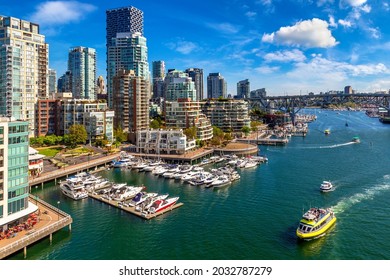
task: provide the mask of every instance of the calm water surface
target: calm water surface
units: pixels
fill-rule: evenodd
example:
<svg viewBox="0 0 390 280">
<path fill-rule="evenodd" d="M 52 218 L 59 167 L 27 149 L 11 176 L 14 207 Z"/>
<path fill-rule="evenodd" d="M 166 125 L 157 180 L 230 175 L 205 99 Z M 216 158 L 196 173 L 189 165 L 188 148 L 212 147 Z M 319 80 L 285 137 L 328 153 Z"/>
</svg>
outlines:
<svg viewBox="0 0 390 280">
<path fill-rule="evenodd" d="M 147 191 L 163 193 L 167 192 L 172 196 L 179 196 L 184 206 L 149 221 L 144 220 L 90 198 L 80 201 L 74 201 L 64 196 L 53 183 L 34 190 L 34 194 L 54 205 L 60 200 L 60 208 L 73 216 L 72 233 L 64 229 L 54 235 L 52 245 L 47 238 L 28 249 L 28 259 L 93 260 L 126 259 L 130 260 L 155 259 L 183 260 L 230 259 L 278 260 L 303 259 L 390 259 L 390 236 L 387 231 L 390 226 L 389 204 L 390 198 L 390 125 L 384 125 L 376 119 L 370 119 L 362 112 L 317 111 L 318 119 L 309 125 L 310 133 L 305 137 L 293 137 L 286 147 L 261 147 L 261 153 L 269 157 L 269 162 L 253 170 L 241 170 L 241 180 L 228 187 L 218 190 L 206 189 L 155 177 L 151 174 L 117 169 L 99 173 L 113 181 L 147 185 Z M 333 207 L 338 219 L 336 225 L 325 237 L 308 242 L 301 242 L 296 239 L 295 232 L 303 211 L 311 206 Z M 323 180 L 331 180 L 336 187 L 336 191 L 324 194 L 319 192 L 319 186 Z M 361 144 L 350 143 L 353 136 L 360 136 Z M 16 254 L 10 259 L 23 259 L 23 254 Z M 324 136 L 324 129 L 331 129 L 331 135 Z"/>
</svg>

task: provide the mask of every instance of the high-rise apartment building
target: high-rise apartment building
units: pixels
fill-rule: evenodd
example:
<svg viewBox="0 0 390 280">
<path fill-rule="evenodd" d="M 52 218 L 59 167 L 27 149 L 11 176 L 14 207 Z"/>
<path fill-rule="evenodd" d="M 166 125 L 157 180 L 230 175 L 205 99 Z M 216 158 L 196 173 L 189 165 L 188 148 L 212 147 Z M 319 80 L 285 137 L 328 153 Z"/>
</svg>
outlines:
<svg viewBox="0 0 390 280">
<path fill-rule="evenodd" d="M 0 232 L 7 229 L 9 224 L 19 224 L 27 220 L 27 216 L 38 209 L 36 205 L 28 202 L 29 190 L 28 178 L 29 166 L 29 123 L 25 121 L 16 121 L 11 118 L 0 117 L 0 122 L 0 184 Z"/>
<path fill-rule="evenodd" d="M 62 93 L 65 92 L 71 92 L 72 88 L 72 76 L 70 71 L 66 71 L 58 80 L 57 85 L 57 91 Z"/>
<path fill-rule="evenodd" d="M 217 127 L 226 132 L 241 132 L 244 126 L 250 126 L 249 105 L 248 101 L 242 100 L 235 100 L 231 99 L 227 100 L 212 100 L 210 99 L 204 102 L 201 102 L 201 107 L 202 111 L 207 117 L 210 121 L 212 125 Z"/>
<path fill-rule="evenodd" d="M 52 69 L 49 69 L 48 72 L 48 92 L 49 98 L 53 98 L 53 97 L 57 91 L 57 81 L 56 70 Z"/>
<path fill-rule="evenodd" d="M 161 78 L 164 79 L 165 75 L 165 62 L 163 61 L 153 61 L 152 64 L 152 77 L 153 79 L 157 78 Z"/>
<path fill-rule="evenodd" d="M 196 93 L 195 84 L 192 80 L 188 75 L 188 74 L 181 71 L 176 70 L 172 70 L 167 73 L 165 80 L 165 88 L 166 92 L 164 97 L 168 101 L 175 101 L 180 98 L 190 99 L 192 101 L 197 101 L 196 97 Z"/>
<path fill-rule="evenodd" d="M 35 125 L 35 105 L 38 98 L 47 98 L 48 94 L 48 46 L 45 42 L 45 36 L 39 33 L 39 25 L 34 23 L 12 17 L 8 17 L 0 16 L 0 115 L 8 116 L 12 116 L 17 119 L 29 121 L 29 135 L 34 137 Z"/>
<path fill-rule="evenodd" d="M 227 96 L 227 84 L 223 76 L 219 73 L 210 73 L 207 78 L 207 98 L 220 98 L 218 97 L 226 98 Z"/>
<path fill-rule="evenodd" d="M 177 128 L 184 129 L 192 127 L 196 127 L 196 138 L 200 140 L 210 140 L 213 136 L 213 129 L 208 118 L 202 113 L 199 101 L 193 101 L 187 98 L 180 98 L 174 101 L 167 101 L 165 104 L 165 112 L 166 126 L 169 128 Z"/>
<path fill-rule="evenodd" d="M 96 53 L 95 49 L 79 46 L 69 49 L 68 66 L 68 71 L 70 71 L 72 82 L 71 86 L 71 90 L 73 98 L 80 99 L 89 99 L 93 100 L 96 99 L 96 77 L 97 79 L 96 70 Z"/>
<path fill-rule="evenodd" d="M 139 33 L 143 36 L 143 12 L 135 7 L 129 6 L 130 7 L 125 7 L 109 10 L 106 11 L 106 38 L 107 48 L 110 46 L 115 45 L 112 40 L 112 39 L 116 38 L 118 33 L 131 33 L 129 34 Z"/>
<path fill-rule="evenodd" d="M 248 79 L 244 79 L 246 80 L 239 81 L 237 84 L 237 98 L 241 99 L 248 98 L 249 98 L 250 92 L 250 83 Z"/>
<path fill-rule="evenodd" d="M 149 89 L 150 85 L 148 80 L 143 77 L 137 76 L 133 70 L 122 70 L 114 77 L 113 84 L 114 99 L 113 108 L 115 112 L 114 126 L 117 128 L 121 128 L 124 132 L 129 132 L 131 141 L 135 141 L 135 133 L 140 130 L 144 130 L 149 128 Z"/>
<path fill-rule="evenodd" d="M 203 73 L 203 69 L 197 68 L 190 68 L 185 70 L 185 74 L 186 72 L 195 84 L 196 94 L 196 99 L 197 101 L 201 101 L 203 98 L 204 90 Z"/>
<path fill-rule="evenodd" d="M 165 62 L 163 61 L 153 61 L 152 67 L 153 89 L 153 98 L 160 98 L 164 96 L 164 88 L 165 68 Z"/>
<path fill-rule="evenodd" d="M 143 12 L 132 6 L 128 7 L 110 10 L 106 10 L 106 28 L 107 32 L 106 36 L 107 56 L 107 94 L 109 107 L 112 108 L 113 104 L 113 80 L 114 78 L 120 70 L 134 70 L 136 76 L 149 80 L 149 71 L 146 41 L 146 39 L 143 35 Z"/>
</svg>

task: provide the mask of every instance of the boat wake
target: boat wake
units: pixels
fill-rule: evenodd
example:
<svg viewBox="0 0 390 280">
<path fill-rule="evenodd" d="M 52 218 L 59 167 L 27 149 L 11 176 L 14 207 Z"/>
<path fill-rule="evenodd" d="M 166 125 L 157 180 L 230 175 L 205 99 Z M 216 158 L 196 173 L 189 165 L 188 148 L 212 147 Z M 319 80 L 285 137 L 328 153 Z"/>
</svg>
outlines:
<svg viewBox="0 0 390 280">
<path fill-rule="evenodd" d="M 376 196 L 381 194 L 383 191 L 387 191 L 390 190 L 390 185 L 389 181 L 377 186 L 365 190 L 364 192 L 360 193 L 358 193 L 350 197 L 346 198 L 345 198 L 340 201 L 334 206 L 331 207 L 335 214 L 339 214 L 342 213 L 354 205 L 363 201 L 372 199 Z M 383 179 L 388 180 L 390 179 L 390 175 L 385 175 Z"/>
<path fill-rule="evenodd" d="M 330 149 L 351 145 L 356 143 L 354 142 L 348 142 L 346 143 L 336 144 L 332 145 L 322 146 L 316 146 L 302 147 L 302 149 Z"/>
</svg>

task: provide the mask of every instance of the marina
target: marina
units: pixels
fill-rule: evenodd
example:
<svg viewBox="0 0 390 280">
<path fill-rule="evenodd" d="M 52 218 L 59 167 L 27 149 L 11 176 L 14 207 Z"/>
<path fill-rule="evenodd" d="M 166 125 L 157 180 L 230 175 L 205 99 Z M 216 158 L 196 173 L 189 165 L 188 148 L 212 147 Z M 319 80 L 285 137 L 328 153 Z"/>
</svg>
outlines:
<svg viewBox="0 0 390 280">
<path fill-rule="evenodd" d="M 147 220 L 154 218 L 158 216 L 166 213 L 178 208 L 184 205 L 183 203 L 177 203 L 159 212 L 155 213 L 144 213 L 140 211 L 137 211 L 135 206 L 131 207 L 132 206 L 125 206 L 121 204 L 120 204 L 116 201 L 111 200 L 103 199 L 101 195 L 91 193 L 89 196 L 94 199 L 98 200 L 109 205 L 116 207 L 119 209 L 123 210 L 136 216 Z"/>
<path fill-rule="evenodd" d="M 326 111 L 318 114 L 317 120 L 309 124 L 310 131 L 305 138 L 292 137 L 287 146 L 260 146 L 260 153 L 270 159 L 256 168 L 236 169 L 241 178 L 226 187 L 216 188 L 197 187 L 179 180 L 153 175 L 151 171 L 138 171 L 126 168 L 113 168 L 102 170 L 94 174 L 114 183 L 124 183 L 135 186 L 144 185 L 148 193 L 168 194 L 172 197 L 180 197 L 179 203 L 184 203 L 178 209 L 148 220 L 128 213 L 117 207 L 93 198 L 74 200 L 64 195 L 53 181 L 46 183 L 44 187 L 32 188 L 33 194 L 55 206 L 58 200 L 61 210 L 71 215 L 73 220 L 71 234 L 66 230 L 60 230 L 53 239 L 52 246 L 40 242 L 29 247 L 26 259 L 51 259 L 74 260 L 84 259 L 133 260 L 155 259 L 168 260 L 216 259 L 263 260 L 291 260 L 390 259 L 390 254 L 386 244 L 390 244 L 390 238 L 386 231 L 389 217 L 385 212 L 390 198 L 390 175 L 388 169 L 390 158 L 382 155 L 389 153 L 387 126 L 376 119 L 369 118 L 362 112 L 344 112 Z M 326 235 L 310 241 L 300 240 L 295 233 L 306 208 L 331 208 L 338 221 L 326 231 Z M 338 190 L 324 194 L 319 191 L 319 186 L 324 179 L 330 181 Z M 9 259 L 24 259 L 23 250 L 6 258 Z M 357 145 L 351 141 L 356 135 L 361 142 Z M 325 138 L 324 130 L 329 128 L 333 132 Z M 369 227 L 360 226 L 371 220 L 376 217 Z M 107 246 L 95 246 L 104 241 Z M 349 126 L 344 126 L 347 117 Z"/>
</svg>

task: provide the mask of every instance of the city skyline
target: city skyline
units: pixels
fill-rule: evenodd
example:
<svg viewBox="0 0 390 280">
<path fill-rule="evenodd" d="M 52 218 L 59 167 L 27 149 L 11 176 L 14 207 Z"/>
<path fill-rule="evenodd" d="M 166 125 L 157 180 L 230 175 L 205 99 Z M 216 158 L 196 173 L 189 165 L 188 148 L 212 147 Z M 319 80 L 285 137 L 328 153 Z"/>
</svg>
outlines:
<svg viewBox="0 0 390 280">
<path fill-rule="evenodd" d="M 268 95 L 302 94 L 333 90 L 342 91 L 347 84 L 355 90 L 361 92 L 372 92 L 390 89 L 390 80 L 387 53 L 390 48 L 389 30 L 385 23 L 390 10 L 389 2 L 376 2 L 365 0 L 343 0 L 339 1 L 325 0 L 315 2 L 262 0 L 248 1 L 198 2 L 196 6 L 175 0 L 164 3 L 153 1 L 146 2 L 137 0 L 125 2 L 114 0 L 109 3 L 101 1 L 82 0 L 80 1 L 27 1 L 21 5 L 15 2 L 0 5 L 1 14 L 31 21 L 40 25 L 40 34 L 44 35 L 49 46 L 49 67 L 56 70 L 59 77 L 66 72 L 68 51 L 71 47 L 80 46 L 95 48 L 97 52 L 97 76 L 106 77 L 106 10 L 129 6 L 133 6 L 143 11 L 144 17 L 144 34 L 148 43 L 148 62 L 163 60 L 166 64 L 166 69 L 174 68 L 183 71 L 188 68 L 203 68 L 205 78 L 209 73 L 220 72 L 227 80 L 228 94 L 236 95 L 236 83 L 249 78 L 251 90 L 266 88 Z"/>
</svg>

